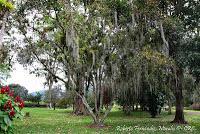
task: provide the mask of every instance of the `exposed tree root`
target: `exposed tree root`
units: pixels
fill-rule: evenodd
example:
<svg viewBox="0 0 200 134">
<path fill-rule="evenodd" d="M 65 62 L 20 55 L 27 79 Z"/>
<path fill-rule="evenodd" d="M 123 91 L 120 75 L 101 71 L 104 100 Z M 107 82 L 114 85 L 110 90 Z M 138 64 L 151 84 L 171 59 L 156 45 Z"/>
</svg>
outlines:
<svg viewBox="0 0 200 134">
<path fill-rule="evenodd" d="M 182 124 L 188 124 L 188 122 L 184 120 L 175 119 L 169 123 Z"/>
</svg>

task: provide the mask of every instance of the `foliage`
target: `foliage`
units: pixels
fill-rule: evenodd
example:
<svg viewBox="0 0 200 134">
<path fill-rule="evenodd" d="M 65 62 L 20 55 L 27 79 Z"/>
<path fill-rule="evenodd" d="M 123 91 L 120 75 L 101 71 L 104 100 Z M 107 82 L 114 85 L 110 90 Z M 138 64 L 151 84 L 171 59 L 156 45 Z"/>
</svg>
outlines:
<svg viewBox="0 0 200 134">
<path fill-rule="evenodd" d="M 18 84 L 9 84 L 9 86 L 13 91 L 14 89 L 14 97 L 19 96 L 25 101 L 27 100 L 28 94 L 28 90 L 24 87 Z"/>
<path fill-rule="evenodd" d="M 136 102 L 134 96 L 135 96 L 133 92 L 132 93 L 130 88 L 129 90 L 125 90 L 127 91 L 125 92 L 120 93 L 117 99 L 117 104 L 118 104 L 123 107 L 123 110 L 126 115 L 130 115 L 130 111 L 131 113 L 133 106 L 134 108 L 134 103 Z"/>
<path fill-rule="evenodd" d="M 4 83 L 7 78 L 9 77 L 10 67 L 9 55 L 9 51 L 7 46 L 0 46 L 0 82 L 3 83 Z"/>
<path fill-rule="evenodd" d="M 193 91 L 192 96 L 192 102 L 195 103 L 200 103 L 200 94 L 199 85 L 196 90 Z"/>
<path fill-rule="evenodd" d="M 62 98 L 58 101 L 57 106 L 60 108 L 67 108 L 71 106 L 73 106 L 71 105 L 75 102 L 73 102 L 73 98 Z"/>
<path fill-rule="evenodd" d="M 42 99 L 42 94 L 38 92 L 36 92 L 36 95 L 30 94 L 28 96 L 27 100 L 33 102 L 38 103 L 39 104 Z"/>
<path fill-rule="evenodd" d="M 153 93 L 148 93 L 148 103 L 147 105 L 149 109 L 149 113 L 150 113 L 153 119 L 154 117 L 155 119 L 156 115 L 160 114 L 161 110 L 161 109 L 164 105 L 165 101 L 165 97 L 163 93 L 161 92 L 157 92 L 159 93 L 151 92 Z"/>
<path fill-rule="evenodd" d="M 24 103 L 25 107 L 30 107 L 28 108 L 32 107 L 31 108 L 37 107 L 46 108 L 47 107 L 46 103 L 42 103 L 38 104 L 33 102 L 26 102 Z"/>
<path fill-rule="evenodd" d="M 200 42 L 200 38 L 198 34 L 196 35 L 194 37 L 190 37 L 186 43 L 188 43 L 183 46 L 183 49 L 185 52 L 183 56 L 183 59 L 185 64 L 184 64 L 189 70 L 190 74 L 192 74 L 196 80 L 197 85 L 200 80 L 200 72 L 199 68 L 200 62 L 199 50 L 200 50 L 199 46 Z"/>
<path fill-rule="evenodd" d="M 14 118 L 22 118 L 22 115 L 21 110 L 23 109 L 24 105 L 24 103 L 22 99 L 18 96 L 17 95 L 14 99 L 14 91 L 9 89 L 11 88 L 8 86 L 3 86 L 0 91 L 0 132 L 3 133 L 8 133 L 13 132 L 12 122 Z"/>
<path fill-rule="evenodd" d="M 195 93 L 198 89 L 198 85 L 196 84 L 195 83 L 195 79 L 191 74 L 185 73 L 185 77 L 183 86 L 184 88 L 183 92 L 184 98 L 184 102 L 185 106 L 189 106 L 194 102 L 193 100 L 194 96 L 193 98 L 194 91 Z"/>
<path fill-rule="evenodd" d="M 8 56 L 8 48 L 5 46 L 1 46 L 0 49 L 0 63 L 4 63 Z"/>
<path fill-rule="evenodd" d="M 54 87 L 53 87 L 51 91 L 47 90 L 45 92 L 44 101 L 49 102 L 57 103 L 59 100 L 60 97 L 61 99 L 62 90 L 60 86 L 56 86 Z"/>
<path fill-rule="evenodd" d="M 10 74 L 10 69 L 9 71 L 10 66 L 7 64 L 3 64 L 5 63 L 1 64 L 0 62 L 0 83 L 3 84 L 10 75 L 9 72 Z"/>
<path fill-rule="evenodd" d="M 88 103 L 93 110 L 95 107 L 95 96 L 91 93 L 93 92 L 88 92 L 87 95 L 87 99 Z"/>
<path fill-rule="evenodd" d="M 39 105 L 39 103 L 42 99 L 42 94 L 38 92 L 35 93 L 37 94 L 33 97 L 35 98 L 34 101 L 38 103 Z"/>
<path fill-rule="evenodd" d="M 57 104 L 58 107 L 62 108 L 66 108 L 72 106 L 74 103 L 74 97 L 75 95 L 73 91 L 69 91 L 67 90 L 64 92 L 62 92 L 59 100 Z"/>
<path fill-rule="evenodd" d="M 56 103 L 57 104 L 62 96 L 61 97 L 62 91 L 61 86 L 56 86 L 54 87 L 50 90 L 48 90 L 45 92 L 44 99 L 45 102 L 52 103 L 55 110 Z"/>
<path fill-rule="evenodd" d="M 5 8 L 9 10 L 13 10 L 14 8 L 13 4 L 12 3 L 7 1 L 8 0 L 0 0 L 0 11 Z"/>
<path fill-rule="evenodd" d="M 167 66 L 172 67 L 174 66 L 174 62 L 173 59 L 172 59 L 169 57 L 168 57 L 165 55 L 157 51 L 155 51 L 152 49 L 148 47 L 144 47 L 141 53 L 142 57 L 143 57 L 147 60 L 152 64 L 155 64 L 156 67 L 154 68 L 159 67 Z"/>
</svg>

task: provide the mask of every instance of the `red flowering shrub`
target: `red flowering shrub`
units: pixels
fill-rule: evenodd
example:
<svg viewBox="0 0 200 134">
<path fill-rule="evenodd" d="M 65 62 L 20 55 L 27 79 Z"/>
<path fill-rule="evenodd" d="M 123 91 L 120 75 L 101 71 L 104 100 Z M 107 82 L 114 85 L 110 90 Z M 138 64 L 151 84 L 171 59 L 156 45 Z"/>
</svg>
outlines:
<svg viewBox="0 0 200 134">
<path fill-rule="evenodd" d="M 0 133 L 7 133 L 12 132 L 12 122 L 14 118 L 22 118 L 22 115 L 21 110 L 23 109 L 24 105 L 24 101 L 18 96 L 14 98 L 13 95 L 14 95 L 14 91 L 10 90 L 11 89 L 7 86 L 5 86 L 0 89 Z"/>
</svg>

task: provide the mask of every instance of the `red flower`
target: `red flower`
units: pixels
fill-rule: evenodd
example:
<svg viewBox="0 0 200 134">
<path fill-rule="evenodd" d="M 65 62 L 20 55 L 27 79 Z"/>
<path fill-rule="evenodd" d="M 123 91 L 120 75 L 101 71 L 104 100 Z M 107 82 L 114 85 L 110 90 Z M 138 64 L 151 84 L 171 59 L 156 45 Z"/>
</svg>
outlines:
<svg viewBox="0 0 200 134">
<path fill-rule="evenodd" d="M 12 104 L 11 100 L 8 100 L 7 105 L 9 108 L 12 108 Z"/>
<path fill-rule="evenodd" d="M 8 108 L 12 109 L 12 104 L 11 100 L 8 100 L 6 104 L 7 108 L 10 107 Z"/>
<path fill-rule="evenodd" d="M 20 110 L 21 109 L 24 107 L 24 103 L 25 102 L 21 101 L 18 106 L 19 106 Z"/>
<path fill-rule="evenodd" d="M 6 92 L 9 93 L 10 91 L 10 87 L 8 86 L 6 86 L 4 87 Z"/>
<path fill-rule="evenodd" d="M 1 94 L 9 93 L 10 91 L 10 90 L 9 86 L 5 86 L 1 88 Z"/>
<path fill-rule="evenodd" d="M 12 108 L 10 112 L 9 113 L 10 117 L 13 117 L 15 114 L 15 112 L 13 108 Z"/>
<path fill-rule="evenodd" d="M 21 110 L 24 106 L 24 101 L 18 96 L 16 96 L 15 99 L 15 103 L 20 103 L 18 105 Z"/>
<path fill-rule="evenodd" d="M 12 97 L 14 96 L 14 90 L 12 90 L 11 92 L 10 90 L 9 96 Z"/>
<path fill-rule="evenodd" d="M 20 97 L 18 96 L 15 97 L 15 102 L 18 103 L 16 102 L 21 102 L 22 101 Z"/>
<path fill-rule="evenodd" d="M 9 93 L 10 89 L 9 86 L 5 86 L 1 88 L 5 90 L 5 92 Z"/>
<path fill-rule="evenodd" d="M 5 94 L 5 89 L 3 87 L 0 92 L 2 93 L 0 94 Z"/>
<path fill-rule="evenodd" d="M 4 104 L 4 108 L 5 112 L 8 108 L 12 109 L 13 108 L 11 100 L 9 100 L 5 103 L 7 104 Z"/>
<path fill-rule="evenodd" d="M 4 109 L 6 112 L 7 108 L 7 104 L 4 104 Z"/>
</svg>

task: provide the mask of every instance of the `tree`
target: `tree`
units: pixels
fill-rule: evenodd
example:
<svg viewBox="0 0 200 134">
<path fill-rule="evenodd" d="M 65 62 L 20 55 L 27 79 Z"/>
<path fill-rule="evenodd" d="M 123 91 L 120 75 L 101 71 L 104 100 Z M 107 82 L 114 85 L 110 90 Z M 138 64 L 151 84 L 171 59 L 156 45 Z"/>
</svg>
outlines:
<svg viewBox="0 0 200 134">
<path fill-rule="evenodd" d="M 42 94 L 38 92 L 36 92 L 36 95 L 34 97 L 34 101 L 38 103 L 38 106 L 42 98 Z"/>
<path fill-rule="evenodd" d="M 52 95 L 53 91 L 52 90 L 54 81 L 54 77 L 50 74 L 48 73 L 46 76 L 46 81 L 48 81 L 44 84 L 48 85 L 49 90 L 48 93 L 49 93 L 48 98 L 49 102 L 48 100 L 49 104 L 49 107 L 51 110 L 52 106 L 52 102 L 53 104 L 52 100 L 54 99 L 52 97 L 53 93 Z M 46 92 L 45 95 L 46 97 Z M 58 90 L 58 92 L 59 92 L 59 91 Z"/>
<path fill-rule="evenodd" d="M 6 24 L 7 19 L 10 11 L 14 9 L 14 6 L 9 1 L 5 0 L 0 0 L 0 81 L 2 84 L 2 81 L 6 79 L 8 75 L 9 70 L 10 62 L 8 58 L 8 47 L 4 45 L 3 46 L 3 41 Z"/>
<path fill-rule="evenodd" d="M 31 56 L 43 66 L 46 71 L 47 71 L 57 79 L 65 83 L 66 85 L 69 84 L 71 89 L 76 92 L 78 102 L 79 106 L 83 106 L 87 108 L 93 118 L 95 123 L 99 125 L 103 122 L 108 113 L 111 109 L 110 106 L 102 120 L 100 120 L 100 111 L 102 103 L 103 97 L 103 91 L 101 87 L 106 80 L 104 79 L 109 76 L 102 75 L 105 69 L 106 69 L 106 65 L 104 61 L 105 55 L 107 53 L 113 52 L 106 47 L 101 46 L 101 42 L 105 44 L 104 39 L 106 34 L 102 35 L 102 30 L 98 24 L 98 16 L 93 20 L 88 19 L 82 14 L 78 14 L 77 9 L 73 9 L 70 4 L 76 4 L 71 2 L 63 4 L 61 3 L 57 3 L 51 7 L 47 7 L 51 10 L 57 15 L 55 16 L 50 16 L 54 14 L 45 13 L 38 9 L 38 13 L 44 13 L 45 18 L 37 20 L 39 24 L 42 21 L 47 24 L 49 30 L 44 29 L 40 30 L 40 26 L 36 28 L 32 27 L 33 31 L 38 35 L 39 41 L 37 41 L 31 38 L 27 37 L 26 30 L 26 26 L 21 23 L 22 18 L 18 19 L 19 15 L 17 19 L 19 23 L 21 29 L 18 30 L 23 34 L 28 45 L 25 48 L 29 50 Z M 90 77 L 90 85 L 92 85 L 96 97 L 95 102 L 95 108 L 97 112 L 94 114 L 88 104 L 84 96 L 84 92 L 83 88 L 84 83 L 84 79 Z M 56 61 L 57 61 L 57 65 L 61 65 L 59 69 L 62 73 L 66 74 L 67 76 L 63 78 L 57 74 L 54 73 L 43 59 L 45 57 L 49 57 Z M 80 36 L 76 36 L 77 32 L 75 28 L 85 32 L 80 34 Z M 110 80 L 104 84 L 108 84 L 113 90 L 113 83 L 109 83 L 114 80 Z M 82 27 L 80 21 L 83 22 L 83 20 L 86 20 L 85 27 Z M 65 18 L 60 18 L 57 16 L 65 16 L 66 14 L 69 18 L 69 20 Z M 56 35 L 52 38 L 49 38 L 52 31 Z M 59 11 L 61 10 L 56 8 L 60 6 L 66 6 L 60 9 L 64 9 L 63 11 Z M 86 33 L 91 32 L 91 34 L 89 37 L 85 38 Z M 98 40 L 90 37 L 95 34 Z M 46 56 L 40 51 L 48 52 Z M 90 42 L 94 44 L 85 44 L 85 41 Z M 49 6 L 49 0 L 45 6 Z M 92 28 L 96 29 L 87 29 L 87 27 Z M 95 54 L 95 51 L 100 52 Z M 57 30 L 53 31 L 55 27 Z M 48 24 L 46 20 L 46 19 L 48 19 Z M 30 4 L 35 4 L 33 3 L 27 3 Z M 66 13 L 69 11 L 70 14 Z M 63 19 L 66 20 L 68 21 L 63 21 Z M 104 49 L 108 51 L 104 51 Z M 78 109 L 82 109 L 81 107 Z M 67 22 L 67 24 L 64 23 Z"/>
<path fill-rule="evenodd" d="M 0 0 L 0 48 L 2 46 L 2 42 L 3 40 L 5 27 L 6 21 L 8 17 L 9 12 L 14 9 L 14 6 L 9 1 L 5 0 Z"/>
<path fill-rule="evenodd" d="M 19 96 L 21 96 L 22 99 L 26 101 L 28 96 L 28 90 L 24 87 L 18 84 L 10 84 L 9 86 L 11 90 L 14 90 L 14 97 Z"/>
<path fill-rule="evenodd" d="M 188 42 L 187 35 L 191 39 L 193 39 L 192 35 L 199 34 L 198 30 L 199 28 L 197 25 L 198 19 L 194 17 L 199 17 L 191 15 L 192 12 L 196 14 L 198 14 L 199 11 L 196 9 L 200 6 L 199 5 L 197 1 L 186 0 L 180 1 L 178 0 L 171 4 L 175 6 L 174 11 L 171 16 L 177 19 L 178 20 L 173 21 L 176 25 L 176 29 L 175 27 L 171 27 L 169 31 L 169 35 L 167 35 L 169 39 L 169 55 L 175 60 L 177 68 L 176 70 L 177 76 L 177 83 L 175 82 L 177 86 L 175 89 L 176 107 L 176 113 L 175 118 L 173 122 L 178 123 L 187 123 L 184 118 L 183 107 L 184 102 L 183 101 L 183 93 L 182 95 L 183 87 L 184 73 L 184 69 L 189 69 L 185 66 L 190 66 L 190 65 L 187 59 L 191 57 L 187 54 L 187 50 L 183 48 L 187 48 L 187 44 L 191 44 Z M 190 56 L 194 58 L 196 56 Z M 194 59 L 198 60 L 198 57 Z M 185 58 L 185 53 L 187 56 Z"/>
<path fill-rule="evenodd" d="M 28 99 L 26 100 L 37 103 L 39 106 L 39 104 L 42 99 L 42 94 L 38 92 L 36 92 L 36 95 L 30 94 L 28 95 Z"/>
<path fill-rule="evenodd" d="M 53 105 L 54 111 L 56 107 L 56 105 L 59 101 L 61 98 L 62 90 L 60 86 L 56 86 L 51 89 L 53 90 L 47 90 L 45 93 L 44 100 L 47 102 L 51 102 Z"/>
<path fill-rule="evenodd" d="M 160 92 L 156 93 L 155 92 L 151 93 L 149 91 L 148 96 L 148 105 L 147 103 L 148 107 L 148 110 L 152 117 L 153 118 L 157 117 L 155 116 L 159 114 L 160 114 L 161 110 L 161 109 L 164 105 L 165 101 L 164 103 L 165 97 L 164 99 L 164 94 Z"/>
</svg>

